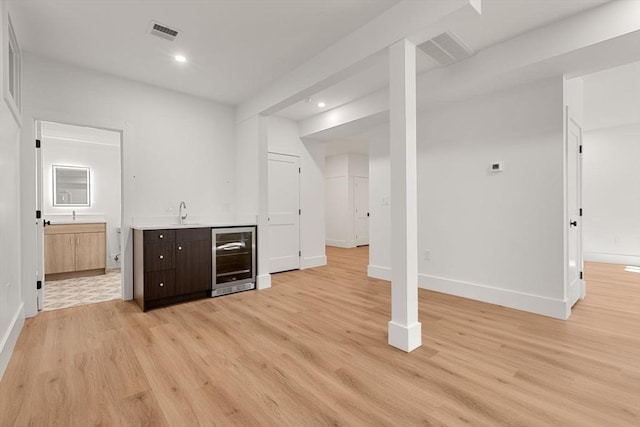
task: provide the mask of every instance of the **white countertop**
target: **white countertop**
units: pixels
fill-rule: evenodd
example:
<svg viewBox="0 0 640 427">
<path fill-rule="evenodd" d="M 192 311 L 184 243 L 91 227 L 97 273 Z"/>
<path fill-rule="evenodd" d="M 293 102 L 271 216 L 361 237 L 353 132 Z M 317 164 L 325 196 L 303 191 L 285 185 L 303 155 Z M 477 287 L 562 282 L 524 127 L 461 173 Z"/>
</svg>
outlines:
<svg viewBox="0 0 640 427">
<path fill-rule="evenodd" d="M 49 220 L 51 225 L 59 225 L 80 224 L 103 224 L 107 222 L 103 220 L 101 220 L 81 219 L 73 220 L 59 220 L 51 219 L 53 220 Z"/>
<path fill-rule="evenodd" d="M 227 222 L 225 223 L 198 223 L 188 224 L 190 223 L 182 224 L 170 224 L 148 225 L 134 225 L 130 228 L 137 230 L 155 230 L 174 229 L 197 228 L 215 228 L 238 227 L 247 227 L 256 226 L 256 224 L 232 222 Z"/>
<path fill-rule="evenodd" d="M 74 220 L 73 215 L 59 214 L 44 214 L 44 220 L 50 221 L 51 226 L 52 225 L 85 224 L 90 223 L 106 223 L 106 217 L 102 214 L 77 214 Z"/>
</svg>

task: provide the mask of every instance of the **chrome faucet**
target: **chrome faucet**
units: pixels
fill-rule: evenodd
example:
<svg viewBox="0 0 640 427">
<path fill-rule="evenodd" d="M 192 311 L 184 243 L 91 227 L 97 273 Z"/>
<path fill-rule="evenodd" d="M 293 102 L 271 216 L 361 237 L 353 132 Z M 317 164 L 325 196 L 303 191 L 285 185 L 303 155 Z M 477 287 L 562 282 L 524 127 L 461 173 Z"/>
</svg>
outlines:
<svg viewBox="0 0 640 427">
<path fill-rule="evenodd" d="M 184 210 L 186 210 L 186 203 L 183 201 L 181 201 L 179 207 L 179 220 L 181 225 L 184 224 L 184 220 L 186 219 L 188 215 Z M 184 215 L 183 213 L 184 211 Z"/>
</svg>

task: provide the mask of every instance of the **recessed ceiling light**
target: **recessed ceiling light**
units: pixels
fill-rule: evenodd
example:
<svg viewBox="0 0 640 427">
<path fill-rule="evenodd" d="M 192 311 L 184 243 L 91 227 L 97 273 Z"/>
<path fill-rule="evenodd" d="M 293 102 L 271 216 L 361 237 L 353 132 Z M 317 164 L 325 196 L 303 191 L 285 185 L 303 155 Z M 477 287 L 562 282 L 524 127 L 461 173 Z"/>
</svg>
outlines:
<svg viewBox="0 0 640 427">
<path fill-rule="evenodd" d="M 176 61 L 182 63 L 186 62 L 186 57 L 182 55 L 177 55 L 174 57 Z"/>
<path fill-rule="evenodd" d="M 318 102 L 317 106 L 320 108 L 322 108 L 326 106 L 325 102 L 321 102 L 323 101 L 319 102 Z"/>
</svg>

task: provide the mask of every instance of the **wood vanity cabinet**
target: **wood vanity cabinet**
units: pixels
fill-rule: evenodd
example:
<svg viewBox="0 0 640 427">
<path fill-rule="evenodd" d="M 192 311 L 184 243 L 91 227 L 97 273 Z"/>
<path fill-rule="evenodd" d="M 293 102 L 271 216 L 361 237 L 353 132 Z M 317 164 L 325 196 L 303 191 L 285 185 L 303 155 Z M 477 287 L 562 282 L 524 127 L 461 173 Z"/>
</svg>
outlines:
<svg viewBox="0 0 640 427">
<path fill-rule="evenodd" d="M 54 280 L 77 277 L 105 274 L 106 270 L 106 223 L 79 223 L 77 224 L 56 224 L 47 226 L 44 230 L 45 280 Z"/>
<path fill-rule="evenodd" d="M 134 229 L 134 298 L 143 311 L 156 307 L 186 300 L 210 296 L 212 279 L 211 273 L 212 263 L 211 228 L 186 228 L 184 229 L 142 230 Z"/>
</svg>

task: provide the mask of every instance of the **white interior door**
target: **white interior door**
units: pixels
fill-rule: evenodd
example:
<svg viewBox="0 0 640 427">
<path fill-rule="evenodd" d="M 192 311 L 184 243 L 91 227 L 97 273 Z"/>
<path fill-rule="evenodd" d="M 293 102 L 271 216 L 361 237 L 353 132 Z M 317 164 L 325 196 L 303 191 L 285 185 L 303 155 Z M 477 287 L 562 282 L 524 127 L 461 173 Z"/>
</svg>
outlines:
<svg viewBox="0 0 640 427">
<path fill-rule="evenodd" d="M 354 227 L 356 246 L 369 245 L 369 197 L 368 178 L 358 177 L 354 177 Z"/>
<path fill-rule="evenodd" d="M 568 279 L 567 277 L 568 289 L 567 296 L 572 306 L 580 298 L 584 298 L 585 289 L 582 277 L 583 266 L 582 251 L 581 185 L 582 181 L 582 129 L 573 120 L 569 119 L 567 128 L 568 130 L 568 151 L 567 159 L 568 163 L 567 167 L 568 177 L 568 214 L 569 218 L 568 231 Z"/>
<path fill-rule="evenodd" d="M 43 173 L 42 150 L 40 143 L 42 139 L 41 122 L 37 120 L 36 125 L 36 140 L 35 147 L 36 155 L 36 163 L 35 167 L 36 175 L 36 266 L 37 300 L 37 306 L 38 310 L 42 310 L 44 305 L 45 288 L 44 257 L 44 225 L 43 196 Z"/>
<path fill-rule="evenodd" d="M 268 153 L 268 190 L 269 246 L 269 272 L 273 273 L 300 268 L 300 187 L 299 181 L 300 167 L 299 157 L 272 153 Z"/>
</svg>

